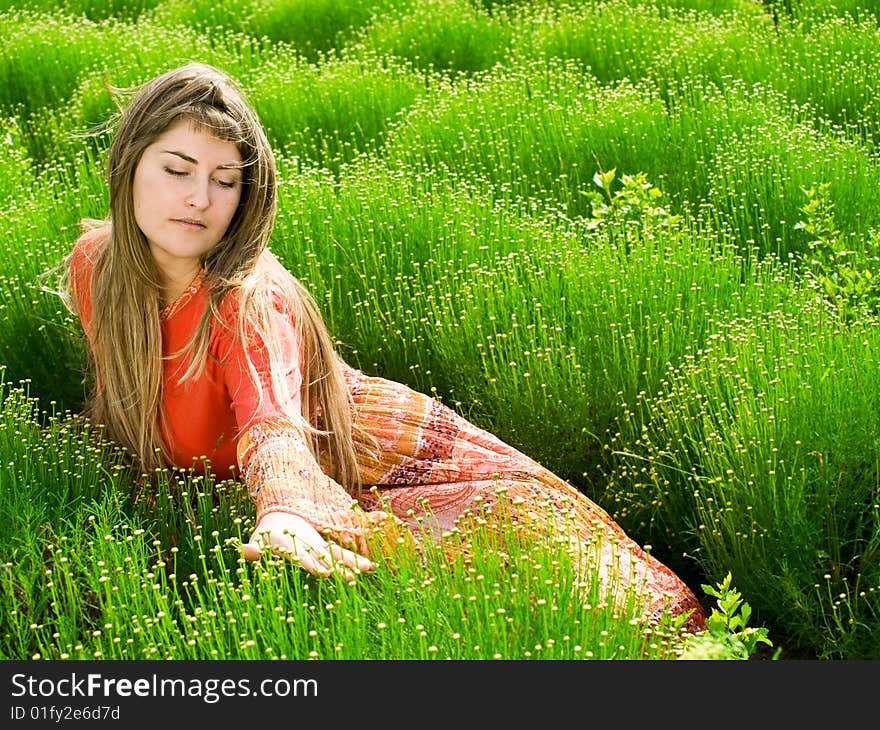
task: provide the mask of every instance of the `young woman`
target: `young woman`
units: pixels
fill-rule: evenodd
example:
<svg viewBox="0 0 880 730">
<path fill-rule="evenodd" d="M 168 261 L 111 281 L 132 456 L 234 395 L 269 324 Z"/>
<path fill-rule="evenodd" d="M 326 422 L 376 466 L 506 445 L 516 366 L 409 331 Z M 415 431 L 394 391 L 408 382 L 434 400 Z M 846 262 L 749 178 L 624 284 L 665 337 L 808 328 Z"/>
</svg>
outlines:
<svg viewBox="0 0 880 730">
<path fill-rule="evenodd" d="M 548 516 L 569 531 L 572 546 L 598 541 L 602 547 L 588 558 L 609 579 L 644 588 L 646 620 L 664 611 L 691 612 L 688 627 L 702 628 L 703 616 L 695 596 L 675 574 L 636 545 L 605 512 L 568 483 L 438 402 L 401 384 L 362 374 L 339 359 L 313 299 L 267 248 L 276 210 L 276 173 L 273 155 L 256 115 L 232 81 L 213 67 L 194 63 L 165 73 L 142 86 L 119 118 L 108 155 L 109 213 L 105 221 L 91 221 L 67 260 L 65 288 L 87 336 L 96 376 L 89 412 L 113 440 L 125 446 L 145 471 L 163 465 L 187 468 L 207 461 L 218 478 L 241 477 L 256 506 L 256 526 L 242 553 L 255 560 L 266 547 L 285 555 L 316 576 L 341 571 L 347 579 L 375 567 L 369 555 L 371 533 L 409 526 L 416 535 L 427 523 L 439 535 L 465 513 L 490 514 L 504 493 L 517 524 L 539 530 Z"/>
</svg>

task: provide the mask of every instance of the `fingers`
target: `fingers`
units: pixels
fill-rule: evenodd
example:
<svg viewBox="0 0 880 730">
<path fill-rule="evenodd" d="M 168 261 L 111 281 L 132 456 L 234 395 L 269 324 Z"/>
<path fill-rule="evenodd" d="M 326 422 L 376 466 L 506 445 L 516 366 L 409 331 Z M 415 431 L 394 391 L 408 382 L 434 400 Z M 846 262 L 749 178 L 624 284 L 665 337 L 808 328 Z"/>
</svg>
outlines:
<svg viewBox="0 0 880 730">
<path fill-rule="evenodd" d="M 334 543 L 328 543 L 331 556 L 336 561 L 341 563 L 351 569 L 360 572 L 368 572 L 375 569 L 375 565 L 366 557 L 350 550 L 342 547 Z"/>
<path fill-rule="evenodd" d="M 327 578 L 333 573 L 335 568 L 330 557 L 329 551 L 301 543 L 295 536 L 292 540 L 293 549 L 282 547 L 279 551 L 283 557 L 297 563 L 308 572 L 316 577 Z M 354 582 L 354 575 L 346 569 L 341 570 L 337 569 L 347 582 Z"/>
<path fill-rule="evenodd" d="M 297 563 L 308 572 L 317 577 L 329 577 L 332 571 L 329 561 L 322 560 L 320 548 L 312 547 L 306 544 L 302 538 L 296 539 L 287 531 L 268 530 L 253 533 L 249 543 L 242 548 L 242 553 L 246 558 L 254 560 L 259 559 L 264 549 L 268 547 L 273 554 L 283 558 Z"/>
<path fill-rule="evenodd" d="M 255 542 L 251 541 L 252 542 L 245 543 L 240 546 L 240 552 L 244 558 L 250 561 L 258 560 L 261 554 L 261 549 Z"/>
<path fill-rule="evenodd" d="M 291 535 L 288 531 L 268 530 L 253 533 L 249 542 L 241 545 L 240 552 L 245 559 L 253 561 L 259 559 L 265 548 L 269 547 L 274 554 L 297 563 L 309 573 L 318 577 L 328 577 L 334 573 L 338 573 L 349 583 L 354 582 L 357 573 L 370 571 L 375 568 L 374 564 L 365 557 L 334 543 L 329 543 L 318 536 L 309 541 L 297 535 Z"/>
</svg>

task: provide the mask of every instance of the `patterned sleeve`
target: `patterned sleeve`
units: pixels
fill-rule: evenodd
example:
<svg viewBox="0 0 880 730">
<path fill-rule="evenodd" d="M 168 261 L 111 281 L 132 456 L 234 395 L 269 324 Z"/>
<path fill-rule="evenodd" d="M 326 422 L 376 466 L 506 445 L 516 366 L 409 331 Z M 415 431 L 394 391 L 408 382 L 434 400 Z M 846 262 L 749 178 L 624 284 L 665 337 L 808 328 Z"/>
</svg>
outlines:
<svg viewBox="0 0 880 730">
<path fill-rule="evenodd" d="M 255 502 L 258 522 L 264 515 L 273 512 L 286 512 L 301 517 L 327 538 L 364 554 L 368 553 L 366 537 L 373 528 L 383 524 L 391 518 L 384 512 L 365 512 L 342 486 L 323 473 L 307 446 L 303 432 L 290 421 L 281 417 L 270 417 L 260 421 L 246 430 L 238 441 L 238 459 L 242 475 L 250 495 Z"/>
</svg>

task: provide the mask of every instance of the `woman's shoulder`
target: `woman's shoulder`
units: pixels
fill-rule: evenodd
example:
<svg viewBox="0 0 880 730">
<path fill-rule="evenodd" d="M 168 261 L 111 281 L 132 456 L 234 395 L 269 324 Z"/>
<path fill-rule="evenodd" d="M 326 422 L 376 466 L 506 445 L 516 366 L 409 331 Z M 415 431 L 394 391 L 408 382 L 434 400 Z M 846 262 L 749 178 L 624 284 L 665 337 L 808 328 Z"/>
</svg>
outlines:
<svg viewBox="0 0 880 730">
<path fill-rule="evenodd" d="M 67 300 L 69 308 L 78 313 L 82 322 L 87 335 L 91 337 L 91 319 L 92 315 L 91 294 L 91 280 L 94 267 L 101 249 L 109 238 L 109 225 L 88 227 L 77 240 L 67 260 L 68 270 L 66 274 L 70 292 L 73 296 Z"/>
<path fill-rule="evenodd" d="M 231 287 L 222 297 L 215 311 L 213 331 L 215 337 L 237 339 L 240 325 L 243 325 L 247 340 L 250 341 L 255 335 L 258 341 L 270 333 L 276 335 L 295 330 L 298 318 L 295 313 L 296 309 L 291 299 L 291 293 L 285 290 L 284 285 L 270 278 L 260 277 L 257 281 L 245 287 L 237 286 Z"/>
<path fill-rule="evenodd" d="M 277 272 L 266 268 L 262 268 L 253 274 L 253 279 L 245 284 L 231 287 L 222 297 L 218 310 L 221 316 L 234 322 L 244 306 L 247 314 L 253 314 L 262 308 L 266 311 L 273 311 L 288 316 L 292 316 L 294 309 L 291 301 L 295 296 L 294 290 L 285 279 L 277 276 Z"/>
<path fill-rule="evenodd" d="M 85 229 L 75 243 L 70 258 L 70 263 L 75 272 L 79 272 L 85 269 L 90 271 L 94 265 L 102 248 L 108 240 L 110 235 L 110 227 L 108 223 L 96 221 L 88 221 L 84 223 Z"/>
</svg>

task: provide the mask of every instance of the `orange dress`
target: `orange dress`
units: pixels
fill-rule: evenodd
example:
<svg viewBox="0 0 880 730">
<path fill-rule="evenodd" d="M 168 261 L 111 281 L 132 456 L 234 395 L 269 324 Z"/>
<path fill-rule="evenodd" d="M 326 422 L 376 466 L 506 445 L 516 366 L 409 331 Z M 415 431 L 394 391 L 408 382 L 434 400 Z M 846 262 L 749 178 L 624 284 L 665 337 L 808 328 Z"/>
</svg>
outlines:
<svg viewBox="0 0 880 730">
<path fill-rule="evenodd" d="M 379 449 L 378 460 L 360 455 L 358 465 L 363 489 L 354 496 L 325 474 L 328 464 L 312 456 L 302 432 L 284 416 L 272 397 L 264 354 L 258 346 L 249 352 L 261 379 L 254 384 L 248 374 L 243 346 L 234 339 L 228 327 L 212 322 L 208 363 L 203 376 L 183 384 L 176 382 L 185 367 L 185 356 L 169 357 L 188 341 L 206 305 L 208 290 L 199 276 L 177 300 L 160 312 L 165 360 L 162 397 L 167 421 L 162 431 L 176 467 L 199 467 L 206 458 L 216 476 L 227 479 L 236 468 L 255 504 L 258 517 L 280 510 L 301 516 L 329 538 L 366 551 L 368 531 L 391 521 L 409 526 L 413 535 L 423 535 L 426 525 L 438 535 L 453 528 L 463 514 L 489 513 L 503 495 L 521 523 L 546 524 L 547 514 L 554 514 L 569 533 L 571 543 L 600 545 L 587 559 L 618 585 L 636 583 L 644 593 L 644 618 L 656 618 L 664 609 L 677 613 L 693 611 L 685 627 L 695 630 L 704 627 L 704 616 L 696 596 L 669 568 L 642 550 L 604 511 L 581 492 L 521 452 L 469 422 L 437 400 L 390 380 L 366 375 L 346 365 L 343 373 L 354 400 L 356 422 L 376 439 Z M 101 233 L 92 231 L 78 240 L 71 261 L 71 279 L 84 332 L 91 337 L 90 275 Z M 299 347 L 296 326 L 282 311 L 278 311 L 279 323 L 284 324 L 290 347 Z M 302 380 L 298 369 L 289 373 L 292 394 L 299 392 Z"/>
</svg>

